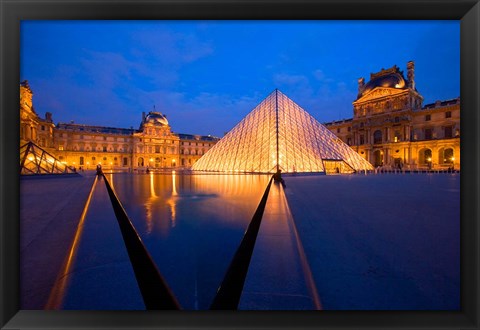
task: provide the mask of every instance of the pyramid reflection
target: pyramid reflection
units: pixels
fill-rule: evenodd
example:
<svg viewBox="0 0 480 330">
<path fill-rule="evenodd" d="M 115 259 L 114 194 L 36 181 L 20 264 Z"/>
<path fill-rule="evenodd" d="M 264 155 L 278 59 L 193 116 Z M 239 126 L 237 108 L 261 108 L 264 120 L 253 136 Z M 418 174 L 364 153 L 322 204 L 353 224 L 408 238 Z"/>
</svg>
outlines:
<svg viewBox="0 0 480 330">
<path fill-rule="evenodd" d="M 201 158 L 193 165 L 192 169 L 198 171 L 258 173 L 273 173 L 280 169 L 283 173 L 303 172 L 340 173 L 351 173 L 357 171 L 373 169 L 372 165 L 331 132 L 308 113 L 285 95 L 276 89 L 266 98 L 229 132 Z"/>
</svg>

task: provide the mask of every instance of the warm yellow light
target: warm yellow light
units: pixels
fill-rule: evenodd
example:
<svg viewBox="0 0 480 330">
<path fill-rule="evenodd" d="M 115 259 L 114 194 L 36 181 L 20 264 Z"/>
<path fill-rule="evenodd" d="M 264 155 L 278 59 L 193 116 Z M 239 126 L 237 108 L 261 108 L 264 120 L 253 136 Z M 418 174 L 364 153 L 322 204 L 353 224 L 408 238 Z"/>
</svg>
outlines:
<svg viewBox="0 0 480 330">
<path fill-rule="evenodd" d="M 33 156 L 29 156 L 28 159 L 29 161 L 33 161 L 34 159 L 34 157 Z"/>
<path fill-rule="evenodd" d="M 111 165 L 114 163 L 110 162 L 110 166 Z"/>
<path fill-rule="evenodd" d="M 73 162 L 73 165 L 77 164 L 75 163 L 77 162 Z"/>
<path fill-rule="evenodd" d="M 150 158 L 150 162 L 153 162 L 153 158 Z"/>
<path fill-rule="evenodd" d="M 88 162 L 85 164 L 89 165 L 91 163 Z"/>
<path fill-rule="evenodd" d="M 451 160 L 454 161 L 455 159 L 455 157 L 452 157 Z"/>
<path fill-rule="evenodd" d="M 429 158 L 427 158 L 427 161 L 430 162 L 432 160 L 429 156 Z"/>
</svg>

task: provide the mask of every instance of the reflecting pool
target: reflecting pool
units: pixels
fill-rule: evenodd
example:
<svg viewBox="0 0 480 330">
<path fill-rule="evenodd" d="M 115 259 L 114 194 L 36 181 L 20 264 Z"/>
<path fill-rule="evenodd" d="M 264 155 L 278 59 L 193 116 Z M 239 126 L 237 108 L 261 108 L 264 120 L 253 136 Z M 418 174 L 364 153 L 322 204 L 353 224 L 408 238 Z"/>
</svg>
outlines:
<svg viewBox="0 0 480 330">
<path fill-rule="evenodd" d="M 198 175 L 160 174 L 156 173 L 135 175 L 133 174 L 106 174 L 106 175 L 148 250 L 184 309 L 208 309 L 228 267 L 231 260 L 256 209 L 270 177 L 266 175 Z"/>
</svg>

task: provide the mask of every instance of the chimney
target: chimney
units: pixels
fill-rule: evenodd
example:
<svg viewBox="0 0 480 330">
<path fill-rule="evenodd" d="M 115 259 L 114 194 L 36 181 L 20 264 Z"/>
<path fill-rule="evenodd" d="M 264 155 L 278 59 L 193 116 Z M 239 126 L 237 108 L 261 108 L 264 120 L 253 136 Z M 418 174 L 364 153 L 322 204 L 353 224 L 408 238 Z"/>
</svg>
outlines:
<svg viewBox="0 0 480 330">
<path fill-rule="evenodd" d="M 47 113 L 46 111 L 45 116 L 46 121 L 51 123 L 53 121 L 52 118 L 52 113 L 48 112 Z"/>
<path fill-rule="evenodd" d="M 145 112 L 142 112 L 142 122 L 145 121 Z"/>
<path fill-rule="evenodd" d="M 414 63 L 413 61 L 409 61 L 407 64 L 407 84 L 409 88 L 415 90 L 415 82 L 414 77 L 415 79 L 414 70 Z"/>
</svg>

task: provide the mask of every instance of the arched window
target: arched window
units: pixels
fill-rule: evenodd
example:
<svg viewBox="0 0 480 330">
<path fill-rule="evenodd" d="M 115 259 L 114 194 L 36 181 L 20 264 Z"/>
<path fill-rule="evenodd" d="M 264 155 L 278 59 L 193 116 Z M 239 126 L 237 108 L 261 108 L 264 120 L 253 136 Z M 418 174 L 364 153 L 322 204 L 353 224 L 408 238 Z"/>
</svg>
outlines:
<svg viewBox="0 0 480 330">
<path fill-rule="evenodd" d="M 373 135 L 374 143 L 375 144 L 381 144 L 382 142 L 382 134 L 381 130 L 376 130 Z"/>
<path fill-rule="evenodd" d="M 419 151 L 419 164 L 424 165 L 426 165 L 431 164 L 432 160 L 432 150 L 430 149 L 424 148 Z"/>
<path fill-rule="evenodd" d="M 454 162 L 454 152 L 452 148 L 446 148 L 444 152 L 444 163 L 450 164 Z"/>
<path fill-rule="evenodd" d="M 138 166 L 144 166 L 144 159 L 141 157 L 139 157 L 137 163 Z"/>
</svg>

